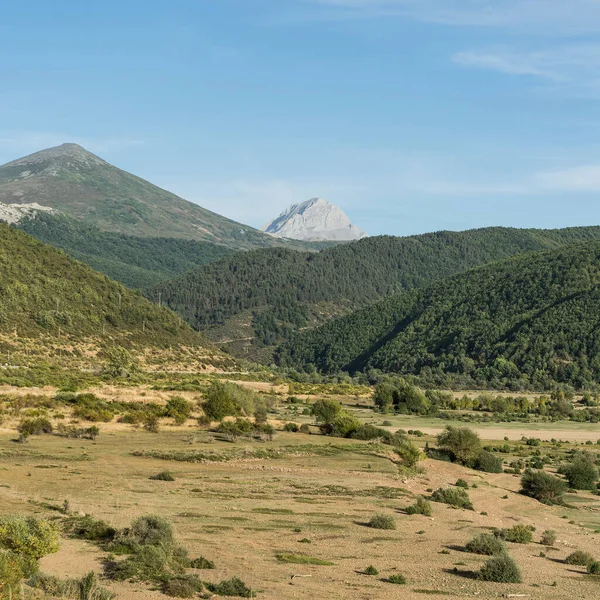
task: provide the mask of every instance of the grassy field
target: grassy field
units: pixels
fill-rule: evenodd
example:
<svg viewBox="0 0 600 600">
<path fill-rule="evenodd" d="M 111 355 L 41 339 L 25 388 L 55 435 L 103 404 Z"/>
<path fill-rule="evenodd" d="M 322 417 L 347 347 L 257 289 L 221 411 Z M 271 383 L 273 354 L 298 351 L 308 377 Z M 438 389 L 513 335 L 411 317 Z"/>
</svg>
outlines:
<svg viewBox="0 0 600 600">
<path fill-rule="evenodd" d="M 302 405 L 291 405 L 280 398 L 269 418 L 278 430 L 272 442 L 242 439 L 232 444 L 191 419 L 179 427 L 163 418 L 159 433 L 151 433 L 140 427 L 117 422 L 97 423 L 101 433 L 94 441 L 49 435 L 33 436 L 27 444 L 15 443 L 17 421 L 32 408 L 6 412 L 0 431 L 0 514 L 24 513 L 62 521 L 60 508 L 67 499 L 71 515 L 86 513 L 120 528 L 143 514 L 158 514 L 172 521 L 177 537 L 193 557 L 201 555 L 215 562 L 217 569 L 200 572 L 203 580 L 213 582 L 239 575 L 259 599 L 278 600 L 282 598 L 347 599 L 505 597 L 510 593 L 551 600 L 596 597 L 600 592 L 600 578 L 585 575 L 584 568 L 565 564 L 563 559 L 575 549 L 597 552 L 600 532 L 600 497 L 582 491 L 568 496 L 569 507 L 549 507 L 519 494 L 520 477 L 508 474 L 486 474 L 446 462 L 423 460 L 421 472 L 410 477 L 389 458 L 389 450 L 377 444 L 317 435 L 279 431 L 283 422 L 313 423 Z M 485 583 L 472 576 L 488 558 L 464 552 L 464 545 L 473 535 L 517 524 L 535 526 L 534 544 L 508 544 L 524 575 L 522 584 Z M 91 542 L 64 537 L 59 552 L 41 560 L 42 571 L 60 576 L 80 576 L 92 569 L 102 575 L 106 552 Z M 433 516 L 407 515 L 404 509 L 420 495 L 429 496 L 430 490 L 453 485 L 459 477 L 467 480 L 475 511 L 459 510 L 433 502 Z M 525 429 L 522 424 L 474 425 L 484 440 L 501 439 L 488 435 L 501 427 L 516 441 L 525 431 L 566 439 L 583 426 L 566 422 L 553 425 L 559 429 Z M 93 391 L 109 400 L 164 403 L 174 393 L 108 386 Z M 163 598 L 162 593 L 143 583 L 102 581 L 121 598 Z M 446 426 L 447 421 L 387 416 L 395 428 L 433 430 Z M 365 526 L 376 512 L 393 517 L 396 528 L 384 531 Z M 558 541 L 552 549 L 536 543 L 545 529 L 557 530 Z M 47 410 L 54 424 L 73 421 L 61 406 Z M 352 410 L 364 420 L 379 424 L 384 419 L 362 406 Z M 149 478 L 168 469 L 175 481 L 157 481 Z M 435 443 L 433 435 L 412 438 L 421 446 Z M 389 577 L 401 573 L 407 581 L 401 586 L 388 582 Z M 372 564 L 380 574 L 367 576 L 363 571 Z M 25 392 L 4 388 L 5 398 Z M 199 398 L 198 392 L 180 393 L 191 401 Z M 600 436 L 589 428 L 590 440 Z M 561 453 L 573 446 L 563 445 Z"/>
</svg>

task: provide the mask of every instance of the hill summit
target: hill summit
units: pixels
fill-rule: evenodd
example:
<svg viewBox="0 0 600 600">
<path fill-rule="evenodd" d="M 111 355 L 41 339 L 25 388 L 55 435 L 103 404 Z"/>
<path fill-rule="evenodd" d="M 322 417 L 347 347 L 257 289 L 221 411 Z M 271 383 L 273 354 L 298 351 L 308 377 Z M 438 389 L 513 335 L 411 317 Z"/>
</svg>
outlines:
<svg viewBox="0 0 600 600">
<path fill-rule="evenodd" d="M 228 219 L 156 186 L 147 181 L 120 169 L 76 144 L 67 143 L 59 146 L 43 150 L 0 166 L 0 202 L 11 206 L 14 213 L 16 205 L 46 207 L 95 226 L 104 231 L 147 237 L 170 237 L 206 241 L 238 249 L 271 246 L 275 244 L 273 238 L 250 227 Z"/>
<path fill-rule="evenodd" d="M 335 241 L 349 241 L 364 238 L 367 234 L 351 223 L 349 219 L 342 209 L 321 198 L 313 198 L 302 203 L 293 205 L 284 211 L 279 216 L 264 227 L 263 231 L 277 236 L 306 241 L 330 240 Z"/>
</svg>

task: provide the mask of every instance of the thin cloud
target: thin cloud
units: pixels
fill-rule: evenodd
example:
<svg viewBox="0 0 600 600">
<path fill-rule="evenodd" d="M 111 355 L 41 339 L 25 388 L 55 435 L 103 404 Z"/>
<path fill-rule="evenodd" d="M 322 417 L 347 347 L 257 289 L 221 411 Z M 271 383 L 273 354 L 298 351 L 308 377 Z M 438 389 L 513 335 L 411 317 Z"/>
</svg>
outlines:
<svg viewBox="0 0 600 600">
<path fill-rule="evenodd" d="M 570 34 L 600 31 L 600 0 L 595 0 L 303 0 L 315 6 L 328 9 L 333 17 L 336 12 L 341 17 L 370 18 L 391 16 L 408 17 L 424 21 L 456 26 L 470 26 L 506 28 L 539 32 L 545 34 L 560 32 Z"/>
</svg>

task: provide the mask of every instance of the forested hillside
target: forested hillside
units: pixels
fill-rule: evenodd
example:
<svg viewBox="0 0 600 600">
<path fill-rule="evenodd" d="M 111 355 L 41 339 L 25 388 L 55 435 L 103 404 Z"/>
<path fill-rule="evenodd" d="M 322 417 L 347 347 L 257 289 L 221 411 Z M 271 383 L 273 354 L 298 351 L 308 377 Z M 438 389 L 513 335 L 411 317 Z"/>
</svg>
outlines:
<svg viewBox="0 0 600 600">
<path fill-rule="evenodd" d="M 525 252 L 555 248 L 575 241 L 600 238 L 600 227 L 582 227 L 559 230 L 525 230 L 502 228 L 491 228 L 461 232 L 441 232 L 401 238 L 388 236 L 369 238 L 324 250 L 317 254 L 303 253 L 279 248 L 265 249 L 235 254 L 159 285 L 146 293 L 153 300 L 160 298 L 197 329 L 213 329 L 214 339 L 249 338 L 248 343 L 272 345 L 288 337 L 292 331 L 402 291 L 425 286 L 431 282 L 483 264 Z"/>
<path fill-rule="evenodd" d="M 218 260 L 231 252 L 226 247 L 208 242 L 202 242 L 177 238 L 149 238 L 102 231 L 95 226 L 61 215 L 41 212 L 19 222 L 18 227 L 41 241 L 64 250 L 73 257 L 131 288 L 141 289 L 150 287 L 199 266 Z"/>
<path fill-rule="evenodd" d="M 324 372 L 379 370 L 394 373 L 420 375 L 424 380 L 441 384 L 478 384 L 498 388 L 508 386 L 514 389 L 537 388 L 548 389 L 557 383 L 567 383 L 579 388 L 595 386 L 600 383 L 600 241 L 590 241 L 551 251 L 523 255 L 472 270 L 435 283 L 423 289 L 397 295 L 297 337 L 279 350 L 279 362 L 283 365 L 311 370 L 316 368 Z"/>
<path fill-rule="evenodd" d="M 143 297 L 69 257 L 64 253 L 38 241 L 23 232 L 0 223 L 0 333 L 15 334 L 15 339 L 43 335 L 76 340 L 91 339 L 124 344 L 135 342 L 149 346 L 180 344 L 199 345 L 203 340 L 175 314 L 150 302 Z"/>
</svg>

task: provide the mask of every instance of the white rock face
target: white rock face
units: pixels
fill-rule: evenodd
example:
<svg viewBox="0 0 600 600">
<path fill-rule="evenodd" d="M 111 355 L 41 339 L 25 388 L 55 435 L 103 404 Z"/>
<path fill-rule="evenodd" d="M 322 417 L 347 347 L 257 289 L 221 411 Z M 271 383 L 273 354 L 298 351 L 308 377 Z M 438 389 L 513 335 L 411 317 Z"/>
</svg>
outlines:
<svg viewBox="0 0 600 600">
<path fill-rule="evenodd" d="M 367 234 L 351 223 L 346 214 L 338 207 L 321 198 L 314 198 L 302 203 L 291 206 L 275 219 L 266 225 L 262 230 L 275 236 L 306 241 L 349 241 L 364 238 Z"/>
<path fill-rule="evenodd" d="M 0 203 L 0 220 L 12 224 L 19 223 L 24 218 L 30 216 L 38 212 L 56 212 L 52 208 L 35 203 L 23 204 L 8 204 Z"/>
</svg>

